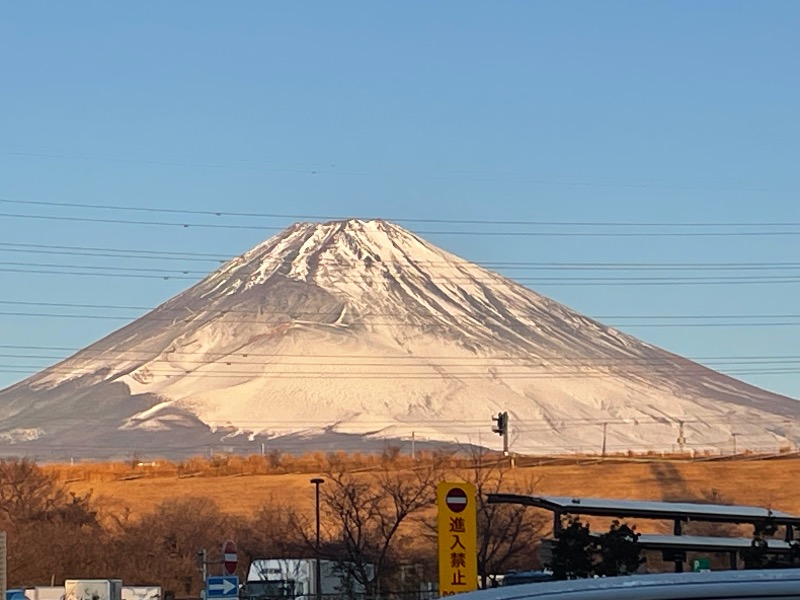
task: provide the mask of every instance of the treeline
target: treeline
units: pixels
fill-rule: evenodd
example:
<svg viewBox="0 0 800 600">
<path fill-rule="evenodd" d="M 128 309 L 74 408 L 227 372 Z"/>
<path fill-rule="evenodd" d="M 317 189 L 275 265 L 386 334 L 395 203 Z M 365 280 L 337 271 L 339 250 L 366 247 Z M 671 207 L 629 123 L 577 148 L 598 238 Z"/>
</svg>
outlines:
<svg viewBox="0 0 800 600">
<path fill-rule="evenodd" d="M 198 498 L 166 501 L 145 514 L 131 514 L 122 498 L 113 500 L 71 494 L 58 473 L 26 460 L 0 460 L 0 528 L 8 533 L 8 587 L 60 584 L 67 578 L 120 578 L 128 585 L 159 585 L 179 596 L 197 596 L 203 586 L 196 552 L 206 547 L 209 561 L 221 560 L 221 541 L 235 539 L 240 553 L 239 577 L 244 579 L 249 561 L 261 557 L 315 557 L 315 514 L 298 510 L 290 497 L 267 498 L 259 510 L 247 517 L 226 513 L 208 499 Z M 327 455 L 317 469 L 326 482 L 320 487 L 321 557 L 348 563 L 351 576 L 372 592 L 419 590 L 420 582 L 437 580 L 435 484 L 448 479 L 470 481 L 478 488 L 478 571 L 487 584 L 492 575 L 515 569 L 537 568 L 537 543 L 551 526 L 546 516 L 521 507 L 485 503 L 486 494 L 502 490 L 533 494 L 536 481 L 515 484 L 506 480 L 507 467 L 476 454 L 470 462 L 471 468 L 453 471 L 450 463 L 433 459 L 409 469 L 398 469 L 395 456 L 383 456 L 366 472 L 356 472 L 342 455 Z"/>
<path fill-rule="evenodd" d="M 127 461 L 56 464 L 46 465 L 45 470 L 63 480 L 101 481 L 119 479 L 173 477 L 211 477 L 245 475 L 314 474 L 324 470 L 332 458 L 354 470 L 382 469 L 388 461 L 397 469 L 409 469 L 422 464 L 436 463 L 454 469 L 463 468 L 470 464 L 471 457 L 469 453 L 461 455 L 452 451 L 417 451 L 414 457 L 403 453 L 398 446 L 388 446 L 381 452 L 372 454 L 356 452 L 352 453 L 338 452 L 333 453 L 313 452 L 295 455 L 277 450 L 271 450 L 262 454 L 243 455 L 222 453 L 204 457 L 194 457 L 178 461 L 159 459 L 146 459 L 135 454 Z M 503 458 L 500 454 L 486 452 L 484 458 L 488 460 Z"/>
<path fill-rule="evenodd" d="M 48 464 L 44 469 L 63 481 L 102 481 L 122 479 L 177 477 L 181 478 L 198 477 L 247 476 L 291 474 L 315 474 L 325 469 L 332 458 L 354 471 L 379 470 L 389 463 L 398 470 L 415 468 L 422 464 L 437 464 L 451 471 L 462 471 L 474 468 L 476 457 L 484 463 L 509 461 L 502 453 L 485 450 L 458 451 L 448 450 L 417 450 L 412 457 L 398 446 L 388 445 L 381 453 L 344 452 L 326 453 L 317 451 L 303 454 L 291 454 L 274 449 L 261 454 L 244 455 L 223 453 L 177 461 L 146 458 L 135 453 L 126 461 Z M 521 456 L 513 458 L 518 467 L 559 464 L 572 465 L 598 459 L 598 454 L 555 456 Z M 658 456 L 664 458 L 689 461 L 698 456 L 709 456 L 710 452 L 675 454 L 649 451 L 645 453 L 608 453 L 603 460 L 624 462 L 628 459 Z M 746 451 L 741 456 L 753 455 Z"/>
<path fill-rule="evenodd" d="M 64 481 L 104 481 L 122 479 L 176 477 L 180 478 L 201 477 L 277 475 L 286 474 L 316 474 L 325 470 L 332 460 L 354 471 L 382 470 L 388 464 L 398 471 L 417 468 L 421 465 L 435 464 L 448 471 L 457 472 L 474 469 L 476 461 L 484 465 L 491 463 L 509 463 L 509 459 L 500 452 L 471 448 L 463 449 L 417 450 L 413 455 L 405 454 L 399 446 L 388 445 L 381 452 L 371 453 L 337 451 L 329 453 L 316 451 L 303 454 L 289 454 L 276 449 L 260 454 L 243 455 L 225 453 L 193 457 L 177 461 L 158 459 L 146 459 L 136 454 L 126 461 L 90 462 L 70 464 L 58 463 L 46 465 L 43 469 Z M 514 457 L 515 464 L 520 467 L 559 463 L 576 464 L 586 460 L 585 456 L 574 455 L 565 457 Z"/>
</svg>

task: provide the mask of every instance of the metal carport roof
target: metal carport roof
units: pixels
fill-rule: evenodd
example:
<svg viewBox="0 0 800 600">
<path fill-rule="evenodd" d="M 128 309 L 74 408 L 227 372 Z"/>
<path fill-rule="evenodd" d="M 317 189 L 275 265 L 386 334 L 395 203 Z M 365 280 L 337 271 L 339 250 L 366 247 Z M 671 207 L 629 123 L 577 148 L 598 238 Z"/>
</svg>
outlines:
<svg viewBox="0 0 800 600">
<path fill-rule="evenodd" d="M 771 518 L 776 525 L 800 526 L 800 517 L 778 510 L 772 510 L 763 507 L 679 502 L 653 501 L 595 498 L 583 498 L 563 496 L 533 496 L 517 494 L 498 493 L 488 495 L 488 502 L 516 504 L 537 507 L 560 514 L 587 515 L 624 518 L 629 517 L 689 521 L 723 522 L 728 523 L 759 523 Z"/>
</svg>

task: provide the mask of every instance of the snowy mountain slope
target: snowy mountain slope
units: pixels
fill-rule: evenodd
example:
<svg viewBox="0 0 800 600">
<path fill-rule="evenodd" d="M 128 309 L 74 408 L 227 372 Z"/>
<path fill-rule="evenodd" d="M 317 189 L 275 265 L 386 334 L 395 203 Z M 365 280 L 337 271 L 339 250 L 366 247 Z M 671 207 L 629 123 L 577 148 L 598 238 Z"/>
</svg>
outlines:
<svg viewBox="0 0 800 600">
<path fill-rule="evenodd" d="M 740 447 L 777 447 L 791 437 L 791 421 L 800 414 L 800 403 L 729 378 L 594 321 L 501 276 L 447 253 L 390 222 L 351 220 L 321 224 L 299 223 L 228 263 L 196 285 L 72 357 L 0 393 L 0 440 L 33 438 L 39 441 L 73 439 L 76 423 L 91 422 L 98 435 L 112 440 L 165 439 L 214 439 L 216 429 L 241 433 L 255 439 L 332 434 L 380 439 L 414 437 L 445 442 L 498 443 L 490 431 L 491 415 L 506 409 L 511 415 L 513 448 L 519 452 L 598 450 L 603 422 L 608 424 L 608 450 L 674 448 L 680 421 L 684 421 L 686 440 L 693 448 L 724 447 L 736 431 Z"/>
</svg>

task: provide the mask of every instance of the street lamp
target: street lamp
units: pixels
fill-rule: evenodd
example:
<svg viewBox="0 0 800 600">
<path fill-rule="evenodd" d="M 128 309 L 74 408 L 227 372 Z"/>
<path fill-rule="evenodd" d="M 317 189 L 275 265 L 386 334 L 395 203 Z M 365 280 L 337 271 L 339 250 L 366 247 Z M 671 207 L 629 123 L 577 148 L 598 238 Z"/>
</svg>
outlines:
<svg viewBox="0 0 800 600">
<path fill-rule="evenodd" d="M 322 596 L 321 577 L 320 546 L 320 485 L 324 483 L 324 479 L 320 478 L 314 478 L 309 481 L 315 486 L 315 504 L 316 526 L 316 557 L 315 566 L 316 588 L 316 599 L 321 600 Z"/>
</svg>

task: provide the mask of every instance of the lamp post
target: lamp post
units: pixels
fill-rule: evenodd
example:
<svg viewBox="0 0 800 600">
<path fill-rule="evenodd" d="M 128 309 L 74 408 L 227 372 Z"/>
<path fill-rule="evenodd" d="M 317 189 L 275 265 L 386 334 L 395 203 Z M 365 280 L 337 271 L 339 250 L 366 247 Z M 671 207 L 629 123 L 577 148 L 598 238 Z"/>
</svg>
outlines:
<svg viewBox="0 0 800 600">
<path fill-rule="evenodd" d="M 309 481 L 315 486 L 315 506 L 316 528 L 316 537 L 315 548 L 316 554 L 315 567 L 316 589 L 316 599 L 321 600 L 322 596 L 321 581 L 320 543 L 320 485 L 324 483 L 324 479 L 320 478 L 314 478 Z"/>
</svg>

